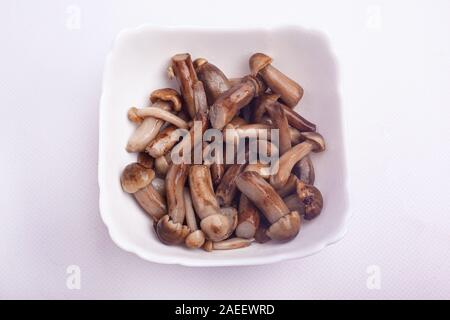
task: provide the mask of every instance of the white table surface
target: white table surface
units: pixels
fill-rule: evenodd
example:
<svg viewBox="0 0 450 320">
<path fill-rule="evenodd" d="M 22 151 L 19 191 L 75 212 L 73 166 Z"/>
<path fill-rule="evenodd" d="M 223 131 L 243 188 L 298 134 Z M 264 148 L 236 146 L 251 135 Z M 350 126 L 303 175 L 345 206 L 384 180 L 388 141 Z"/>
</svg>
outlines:
<svg viewBox="0 0 450 320">
<path fill-rule="evenodd" d="M 0 120 L 1 164 L 0 194 L 0 298 L 167 298 L 299 299 L 310 298 L 450 298 L 450 35 L 450 1 L 349 1 L 248 1 L 141 1 L 79 0 L 45 1 L 3 0 L 0 5 Z M 200 269 L 152 264 L 119 249 L 110 239 L 99 215 L 97 177 L 98 108 L 104 59 L 116 34 L 125 27 L 143 25 L 265 26 L 296 24 L 323 32 L 329 37 L 338 62 L 344 123 L 349 193 L 349 208 L 353 215 L 346 238 L 312 257 L 267 266 L 252 267 Z M 81 289 L 72 291 L 66 286 L 66 268 L 75 264 L 81 269 Z M 374 287 L 366 283 L 375 276 L 380 280 L 380 287 Z"/>
</svg>

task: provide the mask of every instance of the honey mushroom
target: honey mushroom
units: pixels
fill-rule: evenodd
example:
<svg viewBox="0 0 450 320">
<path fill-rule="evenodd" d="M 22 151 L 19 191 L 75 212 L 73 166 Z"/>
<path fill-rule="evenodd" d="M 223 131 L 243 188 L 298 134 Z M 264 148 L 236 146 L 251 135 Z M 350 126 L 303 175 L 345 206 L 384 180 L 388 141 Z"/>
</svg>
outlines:
<svg viewBox="0 0 450 320">
<path fill-rule="evenodd" d="M 120 178 L 122 187 L 125 192 L 132 194 L 141 207 L 152 217 L 154 221 L 157 221 L 166 214 L 167 210 L 165 200 L 153 187 L 151 183 L 155 176 L 155 172 L 151 169 L 145 167 L 138 163 L 133 163 L 126 166 L 122 173 L 121 178 Z"/>
<path fill-rule="evenodd" d="M 272 66 L 272 58 L 265 54 L 261 53 L 254 53 L 249 60 L 249 64 L 252 75 L 256 76 L 258 73 L 264 80 L 264 81 L 273 92 L 279 94 L 282 100 L 291 108 L 295 107 L 303 96 L 303 89 L 300 85 L 277 69 Z"/>
<path fill-rule="evenodd" d="M 275 189 L 281 188 L 287 181 L 295 164 L 300 161 L 303 157 L 307 156 L 311 152 L 321 152 L 325 150 L 325 143 L 323 138 L 320 134 L 313 132 L 306 132 L 302 134 L 306 140 L 292 148 L 280 157 L 278 161 L 279 169 L 277 173 L 271 176 L 270 182 Z"/>
<path fill-rule="evenodd" d="M 194 208 L 197 215 L 201 221 L 200 224 L 201 229 L 210 240 L 215 241 L 220 241 L 226 239 L 233 230 L 233 220 L 228 216 L 223 214 L 214 193 L 209 167 L 202 165 L 192 165 L 189 174 L 189 184 L 190 192 Z"/>
<path fill-rule="evenodd" d="M 182 243 L 189 234 L 189 228 L 183 224 L 184 222 L 186 212 L 184 196 L 184 186 L 188 174 L 189 166 L 183 163 L 181 164 L 172 164 L 168 172 L 165 180 L 167 204 L 168 208 L 168 214 L 161 218 L 157 223 L 156 230 L 158 237 L 164 244 L 173 245 Z"/>
<path fill-rule="evenodd" d="M 249 104 L 252 99 L 260 95 L 266 90 L 266 86 L 259 78 L 252 76 L 246 76 L 241 82 L 232 87 L 221 95 L 219 97 L 210 108 L 210 112 L 209 114 L 212 127 L 216 129 L 223 129 L 236 115 L 239 110 L 248 104 Z"/>
<path fill-rule="evenodd" d="M 280 196 L 276 192 L 274 188 L 257 173 L 252 171 L 248 171 L 240 174 L 236 179 L 236 183 L 240 191 L 248 197 L 258 209 L 262 212 L 269 222 L 270 226 L 266 232 L 267 236 L 274 240 L 283 241 L 288 241 L 293 239 L 299 232 L 301 224 L 301 219 L 299 213 L 296 211 L 290 211 Z"/>
<path fill-rule="evenodd" d="M 196 113 L 196 109 L 194 97 L 194 85 L 198 80 L 197 75 L 194 68 L 190 54 L 185 53 L 174 55 L 171 60 L 171 70 L 176 78 L 180 87 L 181 94 L 183 98 L 186 109 L 191 118 L 194 119 Z"/>
<path fill-rule="evenodd" d="M 270 240 L 289 241 L 296 237 L 302 225 L 302 219 L 311 220 L 320 215 L 323 207 L 322 193 L 314 186 L 315 172 L 309 153 L 325 151 L 324 139 L 316 130 L 316 125 L 304 118 L 293 109 L 303 96 L 303 88 L 272 65 L 272 58 L 262 53 L 255 53 L 249 60 L 251 74 L 243 77 L 230 79 L 216 66 L 202 57 L 192 61 L 190 54 L 183 53 L 172 56 L 169 74 L 178 80 L 181 96 L 175 90 L 166 88 L 153 91 L 150 98 L 152 106 L 144 108 L 129 108 L 128 119 L 139 125 L 128 141 L 127 152 L 139 152 L 136 162 L 127 166 L 121 174 L 121 183 L 124 191 L 133 195 L 137 202 L 156 222 L 155 229 L 159 239 L 163 244 L 174 245 L 184 243 L 187 248 L 202 248 L 207 251 L 239 249 L 249 246 L 253 241 L 264 243 Z M 260 163 L 224 165 L 223 161 L 193 165 L 172 163 L 171 150 L 191 150 L 203 140 L 195 134 L 194 121 L 200 121 L 202 135 L 209 126 L 223 131 L 226 141 L 239 145 L 242 138 L 257 138 L 258 149 L 266 145 L 269 156 L 276 152 L 281 155 L 276 164 L 280 169 L 273 174 L 271 165 Z M 190 139 L 180 140 L 177 128 L 189 130 Z M 272 143 L 271 129 L 279 129 L 279 145 Z M 203 157 L 210 145 L 203 143 Z M 250 160 L 247 152 L 246 162 Z"/>
<path fill-rule="evenodd" d="M 128 113 L 128 118 L 133 122 L 137 123 L 139 125 L 129 139 L 127 145 L 126 150 L 129 152 L 138 152 L 143 151 L 152 140 L 156 137 L 164 122 L 164 120 L 152 117 L 147 117 L 143 118 L 136 113 L 137 108 L 131 108 Z M 152 108 L 161 110 L 167 112 L 170 110 L 179 110 L 181 107 L 181 98 L 175 90 L 168 88 L 153 91 L 150 97 L 152 104 Z"/>
</svg>

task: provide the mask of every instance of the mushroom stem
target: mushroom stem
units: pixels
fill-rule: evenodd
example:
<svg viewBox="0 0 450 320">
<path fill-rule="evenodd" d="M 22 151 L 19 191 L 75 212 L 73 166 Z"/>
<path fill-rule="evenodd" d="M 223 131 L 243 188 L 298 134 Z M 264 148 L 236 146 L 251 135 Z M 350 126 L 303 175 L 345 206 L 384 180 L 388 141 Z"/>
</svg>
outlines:
<svg viewBox="0 0 450 320">
<path fill-rule="evenodd" d="M 293 174 L 291 174 L 288 179 L 287 181 L 281 188 L 277 189 L 276 190 L 278 194 L 282 197 L 284 197 L 294 192 L 295 192 L 299 179 Z"/>
<path fill-rule="evenodd" d="M 143 119 L 139 126 L 138 126 L 129 139 L 126 148 L 127 152 L 137 152 L 144 151 L 147 145 L 158 135 L 159 131 L 164 123 L 164 120 L 148 117 Z M 153 108 L 160 108 L 163 110 L 167 111 L 171 109 L 169 102 L 159 101 L 153 104 Z M 133 111 L 136 109 L 132 109 Z"/>
<path fill-rule="evenodd" d="M 195 210 L 195 211 L 201 220 L 211 215 L 220 214 L 219 205 L 215 196 L 214 192 L 209 168 L 204 165 L 192 165 L 190 169 L 189 176 L 189 183 L 192 200 Z"/>
<path fill-rule="evenodd" d="M 184 188 L 184 199 L 186 211 L 186 224 L 192 232 L 198 230 L 198 227 L 194 210 L 190 193 L 188 188 Z"/>
<path fill-rule="evenodd" d="M 288 208 L 292 211 L 296 211 L 300 213 L 298 214 L 304 215 L 305 211 L 305 207 L 304 205 L 299 198 L 297 194 L 293 194 L 283 198 L 283 200 Z"/>
<path fill-rule="evenodd" d="M 267 180 L 270 178 L 270 166 L 269 164 L 265 164 L 258 162 L 259 163 L 249 164 L 248 164 L 244 170 L 245 171 L 252 171 L 256 172 L 262 177 Z"/>
<path fill-rule="evenodd" d="M 210 110 L 210 119 L 212 127 L 216 129 L 221 129 L 232 120 L 239 110 L 248 104 L 253 98 L 262 94 L 265 90 L 264 84 L 258 78 L 251 76 L 247 76 L 243 81 L 230 88 L 229 90 L 225 92 L 215 101 Z"/>
<path fill-rule="evenodd" d="M 163 197 L 165 197 L 166 193 L 165 184 L 165 180 L 157 177 L 155 177 L 152 181 L 151 183 L 154 189 Z"/>
<path fill-rule="evenodd" d="M 276 68 L 269 64 L 267 67 L 261 70 L 259 74 L 262 76 L 267 85 L 271 88 L 273 92 L 280 94 L 281 98 L 288 106 L 292 108 L 296 106 L 303 96 L 303 89 L 300 85 L 284 74 Z"/>
<path fill-rule="evenodd" d="M 172 162 L 170 157 L 169 154 L 166 154 L 166 155 L 159 157 L 155 159 L 155 171 L 157 175 L 161 177 L 165 177 L 169 169 Z"/>
<path fill-rule="evenodd" d="M 182 224 L 184 221 L 186 210 L 185 211 L 184 194 L 184 186 L 187 178 L 189 167 L 187 164 L 181 163 L 183 164 L 172 164 L 168 172 L 165 180 L 166 188 L 166 193 L 168 208 L 168 213 L 173 223 L 178 223 Z"/>
<path fill-rule="evenodd" d="M 154 158 L 158 158 L 168 153 L 179 140 L 179 136 L 180 135 L 176 134 L 177 127 L 170 125 L 165 128 L 161 131 L 159 133 L 153 140 L 146 148 L 147 153 Z"/>
<path fill-rule="evenodd" d="M 306 139 L 305 141 L 295 146 L 288 151 L 283 155 L 282 155 L 278 161 L 278 165 L 279 169 L 277 173 L 271 176 L 270 182 L 275 189 L 280 189 L 287 181 L 295 164 L 310 153 L 312 151 L 320 152 L 324 150 L 325 146 L 323 138 L 320 134 L 316 133 L 303 133 L 303 135 Z"/>
<path fill-rule="evenodd" d="M 289 178 L 291 174 L 292 169 L 296 163 L 306 156 L 311 152 L 313 148 L 313 144 L 309 141 L 305 141 L 295 146 L 283 155 L 278 161 L 279 169 L 277 173 L 271 176 L 270 182 L 275 189 L 280 189 L 285 185 Z"/>
<path fill-rule="evenodd" d="M 252 122 L 257 123 L 261 123 L 262 121 L 263 115 L 265 114 L 267 105 L 269 105 L 273 103 L 279 99 L 280 95 L 271 93 L 266 93 L 255 99 L 255 101 L 253 107 Z"/>
<path fill-rule="evenodd" d="M 179 128 L 188 129 L 189 127 L 188 123 L 179 117 L 168 111 L 160 108 L 154 107 L 149 107 L 145 108 L 139 108 L 141 109 L 134 108 L 130 108 L 130 112 L 141 118 L 145 118 L 150 117 L 159 119 L 170 123 L 174 125 Z"/>
<path fill-rule="evenodd" d="M 281 198 L 272 186 L 261 177 L 258 173 L 252 171 L 248 171 L 240 174 L 236 179 L 236 183 L 239 190 L 249 198 L 257 208 L 261 211 L 271 224 L 277 222 L 280 218 L 289 213 L 289 210 Z"/>
<path fill-rule="evenodd" d="M 199 58 L 194 61 L 194 66 L 198 77 L 201 82 L 203 82 L 204 87 L 209 105 L 212 105 L 218 98 L 221 94 L 230 89 L 231 86 L 229 81 L 223 72 L 219 68 L 214 65 L 210 63 L 205 59 Z"/>
<path fill-rule="evenodd" d="M 286 152 L 292 147 L 291 142 L 291 137 L 288 122 L 285 113 L 279 104 L 274 107 L 268 109 L 268 113 L 272 120 L 273 128 L 279 129 L 279 150 L 281 156 Z"/>
<path fill-rule="evenodd" d="M 245 194 L 241 194 L 239 204 L 238 222 L 237 227 L 235 232 L 237 237 L 248 239 L 254 238 L 257 228 L 258 229 L 260 223 L 260 219 L 259 214 L 256 208 L 253 204 L 247 197 Z"/>
<path fill-rule="evenodd" d="M 216 188 L 219 185 L 223 178 L 225 171 L 225 165 L 222 163 L 213 163 L 210 168 L 213 184 Z"/>
<path fill-rule="evenodd" d="M 288 121 L 289 125 L 301 131 L 302 132 L 315 132 L 316 130 L 316 125 L 303 117 L 295 111 L 292 109 L 283 104 L 276 101 L 275 102 L 266 104 L 266 110 L 268 111 L 275 108 L 279 108 L 283 109 L 284 112 Z"/>
<path fill-rule="evenodd" d="M 235 164 L 227 169 L 221 181 L 216 190 L 216 198 L 218 199 L 219 205 L 224 206 L 230 206 L 236 194 L 237 188 L 235 182 L 236 177 L 244 170 L 246 164 Z"/>
<path fill-rule="evenodd" d="M 199 230 L 198 227 L 190 193 L 188 188 L 184 188 L 184 197 L 186 212 L 186 223 L 191 233 L 185 238 L 185 243 L 188 248 L 199 248 L 204 244 L 205 240 L 205 236 L 203 231 Z"/>
<path fill-rule="evenodd" d="M 196 112 L 199 112 L 206 115 L 207 114 L 209 109 L 208 104 L 207 97 L 205 91 L 204 84 L 200 81 L 196 81 L 193 87 L 194 93 L 194 100 L 196 108 Z"/>
<path fill-rule="evenodd" d="M 187 110 L 189 114 L 192 119 L 194 118 L 196 113 L 196 109 L 194 95 L 194 84 L 198 81 L 197 76 L 193 66 L 190 54 L 186 53 L 178 54 L 172 57 L 172 69 L 174 74 L 177 79 L 180 86 L 181 93 L 183 97 Z"/>
<path fill-rule="evenodd" d="M 229 81 L 231 87 L 235 85 L 240 83 L 243 79 L 244 78 L 230 78 Z"/>
<path fill-rule="evenodd" d="M 203 247 L 205 250 L 209 252 L 215 250 L 230 250 L 244 248 L 250 246 L 252 241 L 247 239 L 237 238 L 233 238 L 225 240 L 216 242 L 211 241 L 207 241 Z"/>
<path fill-rule="evenodd" d="M 307 184 L 312 185 L 314 184 L 315 178 L 315 172 L 313 164 L 311 159 L 308 155 L 302 159 L 295 165 L 294 172 L 296 174 L 300 181 L 302 181 Z"/>
</svg>

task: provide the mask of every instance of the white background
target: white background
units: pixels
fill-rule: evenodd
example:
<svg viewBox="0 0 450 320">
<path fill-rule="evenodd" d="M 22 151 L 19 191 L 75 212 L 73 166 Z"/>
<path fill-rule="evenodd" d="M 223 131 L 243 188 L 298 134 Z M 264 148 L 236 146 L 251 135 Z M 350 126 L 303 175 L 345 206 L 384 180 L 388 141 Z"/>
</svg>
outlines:
<svg viewBox="0 0 450 320">
<path fill-rule="evenodd" d="M 0 298 L 186 298 L 285 299 L 298 298 L 450 298 L 450 110 L 450 1 L 233 1 L 80 1 L 45 1 L 3 0 L 0 5 L 0 104 L 1 179 L 0 184 Z M 348 233 L 342 241 L 311 257 L 268 266 L 254 267 L 199 269 L 152 264 L 117 248 L 109 238 L 98 211 L 97 162 L 98 132 L 98 109 L 104 60 L 114 37 L 122 28 L 136 26 L 143 23 L 158 25 L 252 26 L 273 26 L 283 24 L 296 24 L 323 32 L 329 37 L 338 62 L 344 124 L 349 190 L 349 209 L 353 214 Z M 81 290 L 69 290 L 66 285 L 66 267 L 77 264 L 81 269 Z M 368 267 L 374 265 L 380 269 L 381 288 L 372 290 L 367 287 Z"/>
</svg>

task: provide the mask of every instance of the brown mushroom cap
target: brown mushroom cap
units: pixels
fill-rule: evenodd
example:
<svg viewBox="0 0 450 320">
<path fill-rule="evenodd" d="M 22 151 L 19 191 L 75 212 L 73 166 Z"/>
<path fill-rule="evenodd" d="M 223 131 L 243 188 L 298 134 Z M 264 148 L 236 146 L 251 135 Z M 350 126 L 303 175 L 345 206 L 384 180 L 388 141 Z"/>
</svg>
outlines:
<svg viewBox="0 0 450 320">
<path fill-rule="evenodd" d="M 134 163 L 127 165 L 122 173 L 121 178 L 121 184 L 124 191 L 132 194 L 145 187 L 150 184 L 154 177 L 155 177 L 155 173 L 152 169 L 144 167 L 144 166 L 138 163 Z"/>
<path fill-rule="evenodd" d="M 316 132 L 304 132 L 303 131 L 302 136 L 307 140 L 314 144 L 312 145 L 314 146 L 312 151 L 317 152 L 321 152 L 325 150 L 326 148 L 324 139 L 322 135 Z"/>
<path fill-rule="evenodd" d="M 159 100 L 171 102 L 172 104 L 173 109 L 177 112 L 181 110 L 182 105 L 180 96 L 177 91 L 171 88 L 162 88 L 164 89 L 160 89 L 153 91 L 150 97 L 150 102 L 154 103 Z"/>
<path fill-rule="evenodd" d="M 185 245 L 189 248 L 200 248 L 205 242 L 205 236 L 202 230 L 196 230 L 188 235 L 185 240 Z"/>
<path fill-rule="evenodd" d="M 304 208 L 305 212 L 304 215 L 305 219 L 310 220 L 314 219 L 321 213 L 323 206 L 323 198 L 321 193 L 319 189 L 314 186 L 303 183 L 305 182 L 300 181 L 297 186 L 297 194 L 300 200 L 304 204 Z"/>
<path fill-rule="evenodd" d="M 266 233 L 271 239 L 278 241 L 288 241 L 294 238 L 299 232 L 301 225 L 301 218 L 298 212 L 292 210 L 292 212 L 284 216 L 270 226 Z"/>
<path fill-rule="evenodd" d="M 137 110 L 139 110 L 135 107 L 132 107 L 128 110 L 127 115 L 128 119 L 132 122 L 138 124 L 140 124 L 143 120 L 143 118 L 142 118 L 137 115 Z"/>
<path fill-rule="evenodd" d="M 251 72 L 252 76 L 253 75 L 259 74 L 257 73 L 268 65 L 272 63 L 273 59 L 267 55 L 262 53 L 255 53 L 250 57 L 249 61 L 249 65 Z"/>
<path fill-rule="evenodd" d="M 203 231 L 207 237 L 207 238 L 213 241 L 219 241 L 223 240 L 229 236 L 229 232 L 232 228 L 233 221 L 228 217 L 222 214 L 214 214 L 216 215 L 211 215 L 203 219 L 200 224 L 202 232 Z"/>
<path fill-rule="evenodd" d="M 144 152 L 140 152 L 138 155 L 137 160 L 137 162 L 146 168 L 152 169 L 154 166 L 154 158 L 153 158 L 148 154 Z"/>
<path fill-rule="evenodd" d="M 204 58 L 198 58 L 193 61 L 193 65 L 196 72 L 198 72 L 199 67 L 200 67 L 205 64 L 208 63 L 208 60 Z"/>
<path fill-rule="evenodd" d="M 157 234 L 159 239 L 165 244 L 169 245 L 173 245 L 182 243 L 189 234 L 190 230 L 188 227 L 179 223 L 174 223 L 167 214 L 160 219 L 157 224 L 156 229 Z"/>
</svg>

